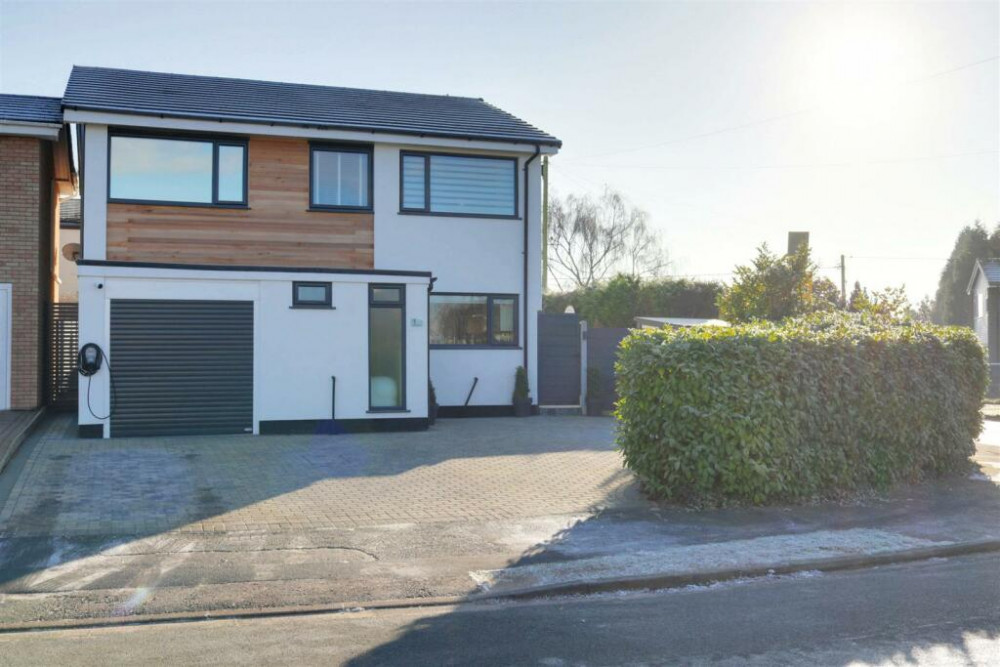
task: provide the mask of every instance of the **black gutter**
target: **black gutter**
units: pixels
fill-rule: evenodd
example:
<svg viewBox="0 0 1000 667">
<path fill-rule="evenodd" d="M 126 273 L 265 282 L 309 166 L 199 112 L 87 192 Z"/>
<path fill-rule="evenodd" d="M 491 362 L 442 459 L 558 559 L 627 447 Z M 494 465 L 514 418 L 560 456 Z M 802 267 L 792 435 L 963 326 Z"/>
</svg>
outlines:
<svg viewBox="0 0 1000 667">
<path fill-rule="evenodd" d="M 529 367 L 529 343 L 528 330 L 529 326 L 528 313 L 528 267 L 529 259 L 528 255 L 529 241 L 529 217 L 528 213 L 529 193 L 529 164 L 540 156 L 541 149 L 540 145 L 536 145 L 534 154 L 524 162 L 523 222 L 523 314 L 523 326 L 524 332 L 522 344 L 523 348 L 523 366 L 527 375 Z"/>
<path fill-rule="evenodd" d="M 503 143 L 544 145 L 561 148 L 562 142 L 557 139 L 518 137 L 496 134 L 480 134 L 413 128 L 400 128 L 388 126 L 364 126 L 345 123 L 334 123 L 310 122 L 278 117 L 273 118 L 163 110 L 157 111 L 107 105 L 90 105 L 64 102 L 63 108 L 72 110 L 166 118 L 223 122 L 292 127 L 311 129 L 359 132 L 369 132 L 373 134 L 392 134 L 409 136 Z"/>
<path fill-rule="evenodd" d="M 126 261 L 81 259 L 76 262 L 81 266 L 168 269 L 222 271 L 297 273 L 324 273 L 329 274 L 402 276 L 431 278 L 432 274 L 428 271 L 384 270 L 372 269 L 348 269 L 309 267 L 249 266 L 241 265 L 210 265 L 175 263 L 132 262 Z"/>
</svg>

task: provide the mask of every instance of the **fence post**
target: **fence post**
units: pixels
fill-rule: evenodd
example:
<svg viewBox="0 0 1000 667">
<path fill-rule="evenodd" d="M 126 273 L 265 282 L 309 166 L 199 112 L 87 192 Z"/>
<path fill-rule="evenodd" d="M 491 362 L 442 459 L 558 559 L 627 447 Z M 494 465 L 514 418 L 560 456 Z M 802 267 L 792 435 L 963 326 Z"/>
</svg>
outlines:
<svg viewBox="0 0 1000 667">
<path fill-rule="evenodd" d="M 587 339 L 588 325 L 587 321 L 582 320 L 579 322 L 580 330 L 580 374 L 581 372 L 580 382 L 581 392 L 579 402 L 582 414 L 586 415 L 587 378 L 588 358 L 588 343 Z"/>
</svg>

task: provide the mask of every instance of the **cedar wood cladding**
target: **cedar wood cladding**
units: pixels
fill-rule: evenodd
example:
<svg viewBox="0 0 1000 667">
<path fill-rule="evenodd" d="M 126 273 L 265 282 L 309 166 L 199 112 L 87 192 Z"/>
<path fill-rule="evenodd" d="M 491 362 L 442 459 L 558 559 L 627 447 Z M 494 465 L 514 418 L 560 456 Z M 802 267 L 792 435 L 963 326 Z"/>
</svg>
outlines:
<svg viewBox="0 0 1000 667">
<path fill-rule="evenodd" d="M 373 269 L 373 215 L 369 213 L 344 213 L 309 210 L 309 145 L 308 140 L 254 136 L 249 139 L 248 209 L 108 203 L 107 220 L 107 256 L 109 260 L 120 261 L 364 269 Z"/>
</svg>

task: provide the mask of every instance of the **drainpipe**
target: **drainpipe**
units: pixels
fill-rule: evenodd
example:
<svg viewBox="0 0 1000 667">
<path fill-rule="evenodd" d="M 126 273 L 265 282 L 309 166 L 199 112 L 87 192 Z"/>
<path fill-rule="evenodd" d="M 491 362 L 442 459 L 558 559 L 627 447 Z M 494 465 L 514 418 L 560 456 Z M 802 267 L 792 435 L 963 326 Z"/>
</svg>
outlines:
<svg viewBox="0 0 1000 667">
<path fill-rule="evenodd" d="M 528 328 L 529 324 L 528 315 L 528 279 L 529 269 L 528 265 L 529 231 L 528 209 L 529 197 L 529 165 L 540 156 L 540 145 L 536 145 L 534 154 L 524 162 L 523 227 L 523 308 L 523 320 L 524 334 L 522 343 L 523 347 L 523 365 L 527 374 L 529 367 Z"/>
</svg>

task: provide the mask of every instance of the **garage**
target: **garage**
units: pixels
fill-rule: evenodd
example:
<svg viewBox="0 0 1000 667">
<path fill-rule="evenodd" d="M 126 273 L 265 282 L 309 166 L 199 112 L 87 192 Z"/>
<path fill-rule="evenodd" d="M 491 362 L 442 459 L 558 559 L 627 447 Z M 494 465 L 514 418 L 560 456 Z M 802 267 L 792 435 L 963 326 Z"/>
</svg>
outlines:
<svg viewBox="0 0 1000 667">
<path fill-rule="evenodd" d="M 217 434 L 248 433 L 253 431 L 253 374 L 254 302 L 248 301 L 154 300 L 112 299 L 110 305 L 110 352 L 112 388 L 111 436 Z"/>
</svg>

